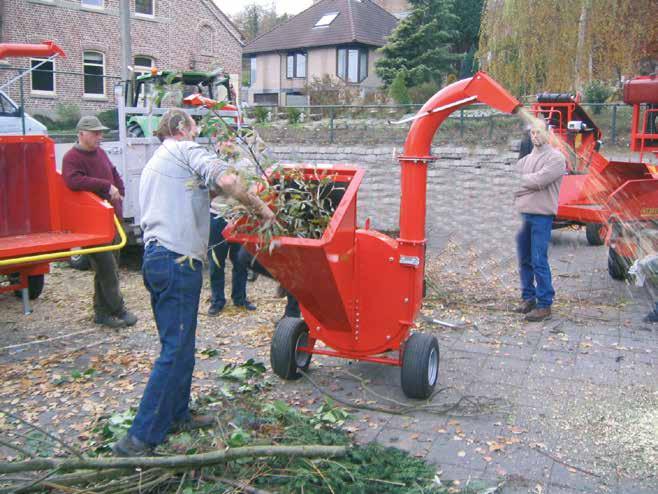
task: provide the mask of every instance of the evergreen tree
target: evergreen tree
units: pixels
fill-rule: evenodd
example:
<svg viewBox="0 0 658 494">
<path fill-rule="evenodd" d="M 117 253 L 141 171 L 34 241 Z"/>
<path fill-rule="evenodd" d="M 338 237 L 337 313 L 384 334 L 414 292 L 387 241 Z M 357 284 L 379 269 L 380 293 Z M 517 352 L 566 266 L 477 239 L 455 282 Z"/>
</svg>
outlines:
<svg viewBox="0 0 658 494">
<path fill-rule="evenodd" d="M 400 70 L 404 70 L 407 84 L 411 87 L 432 80 L 440 84 L 444 76 L 454 71 L 454 65 L 462 56 L 451 51 L 453 45 L 459 38 L 458 28 L 459 18 L 455 13 L 454 0 L 408 0 L 412 9 L 409 15 L 401 21 L 391 34 L 386 45 L 381 50 L 383 57 L 376 62 L 377 73 L 388 88 Z"/>
<path fill-rule="evenodd" d="M 411 102 L 405 80 L 405 76 L 404 71 L 398 71 L 390 86 L 389 91 L 389 96 L 398 104 L 403 105 L 410 104 Z"/>
</svg>

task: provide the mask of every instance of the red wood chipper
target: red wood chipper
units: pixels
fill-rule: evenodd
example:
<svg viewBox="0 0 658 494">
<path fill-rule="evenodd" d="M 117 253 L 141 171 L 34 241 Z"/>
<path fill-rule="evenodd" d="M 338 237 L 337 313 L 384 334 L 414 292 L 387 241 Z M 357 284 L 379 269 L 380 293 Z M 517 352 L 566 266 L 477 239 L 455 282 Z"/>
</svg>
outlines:
<svg viewBox="0 0 658 494">
<path fill-rule="evenodd" d="M 37 298 L 41 293 L 44 283 L 44 274 L 49 272 L 49 262 L 73 255 L 120 249 L 125 243 L 125 236 L 110 204 L 89 192 L 73 192 L 65 184 L 60 174 L 56 171 L 54 142 L 44 135 L 1 135 L 0 140 L 0 279 L 0 293 L 13 291 L 23 299 L 25 314 L 30 313 L 29 300 Z M 64 54 L 52 41 L 39 44 L 0 44 L 0 58 L 34 56 L 45 58 Z M 122 241 L 115 245 L 108 245 L 116 238 L 115 225 Z"/>
<path fill-rule="evenodd" d="M 324 355 L 400 366 L 403 392 L 409 397 L 423 399 L 429 397 L 438 379 L 439 347 L 435 337 L 420 333 L 409 333 L 422 304 L 425 260 L 425 227 L 427 167 L 437 158 L 430 155 L 433 136 L 448 115 L 459 108 L 479 101 L 504 112 L 514 112 L 521 104 L 486 74 L 479 72 L 471 78 L 456 82 L 442 89 L 429 100 L 415 117 L 399 160 L 401 169 L 400 236 L 395 239 L 365 227 L 357 228 L 357 193 L 365 171 L 349 165 L 330 165 L 323 167 L 287 164 L 285 168 L 300 168 L 308 181 L 322 174 L 343 187 L 342 197 L 336 198 L 337 207 L 322 237 L 316 240 L 287 237 L 275 238 L 276 248 L 269 252 L 258 252 L 258 259 L 271 273 L 300 303 L 303 319 L 284 318 L 277 325 L 271 345 L 271 362 L 274 373 L 285 379 L 296 379 L 309 366 L 312 354 Z M 258 251 L 258 236 L 237 233 L 234 225 L 229 225 L 223 233 L 228 240 L 242 243 L 253 255 Z M 318 348 L 317 342 L 325 343 L 326 347 Z M 396 350 L 395 356 L 385 355 Z"/>
<path fill-rule="evenodd" d="M 609 160 L 599 152 L 601 132 L 579 103 L 579 98 L 566 94 L 540 94 L 532 107 L 534 114 L 545 119 L 563 144 L 563 151 L 569 164 L 568 175 L 564 177 L 560 191 L 558 210 L 554 224 L 557 228 L 570 225 L 585 225 L 588 242 L 593 245 L 601 245 L 605 243 L 609 246 L 608 267 L 609 274 L 615 279 L 624 279 L 634 259 L 656 251 L 658 247 L 658 177 L 652 173 L 652 167 L 641 161 L 644 151 L 658 152 L 658 132 L 655 127 L 658 114 L 658 81 L 656 77 L 644 76 L 627 81 L 624 87 L 624 102 L 633 106 L 631 150 L 640 152 L 640 162 Z"/>
</svg>

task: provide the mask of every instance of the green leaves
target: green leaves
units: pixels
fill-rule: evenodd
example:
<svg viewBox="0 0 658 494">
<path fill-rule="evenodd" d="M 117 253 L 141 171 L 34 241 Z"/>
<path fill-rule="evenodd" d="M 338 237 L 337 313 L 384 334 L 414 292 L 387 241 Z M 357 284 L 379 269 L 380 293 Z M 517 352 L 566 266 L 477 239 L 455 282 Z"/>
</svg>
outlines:
<svg viewBox="0 0 658 494">
<path fill-rule="evenodd" d="M 336 406 L 331 398 L 326 398 L 324 402 L 311 419 L 311 423 L 317 428 L 324 426 L 328 426 L 333 427 L 342 426 L 349 417 L 349 413 L 343 408 Z"/>
<path fill-rule="evenodd" d="M 244 382 L 253 377 L 258 376 L 264 373 L 266 369 L 263 363 L 254 361 L 253 359 L 250 359 L 241 365 L 229 364 L 224 366 L 219 370 L 220 378 L 235 381 Z"/>
</svg>

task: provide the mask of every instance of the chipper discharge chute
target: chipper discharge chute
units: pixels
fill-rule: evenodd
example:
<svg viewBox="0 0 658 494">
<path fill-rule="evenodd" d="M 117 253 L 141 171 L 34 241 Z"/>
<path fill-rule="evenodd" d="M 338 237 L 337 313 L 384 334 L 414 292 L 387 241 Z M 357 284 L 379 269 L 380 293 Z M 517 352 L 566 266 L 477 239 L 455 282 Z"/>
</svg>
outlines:
<svg viewBox="0 0 658 494">
<path fill-rule="evenodd" d="M 26 315 L 30 310 L 28 300 L 37 298 L 43 289 L 44 274 L 48 272 L 51 261 L 74 255 L 120 249 L 125 243 L 125 235 L 111 205 L 92 193 L 71 191 L 56 170 L 54 142 L 50 138 L 40 135 L 2 135 L 0 139 L 0 224 L 0 282 L 0 293 L 13 291 L 22 296 Z M 37 45 L 0 44 L 0 58 L 10 56 L 28 56 L 51 57 L 64 54 L 52 41 Z M 122 240 L 118 245 L 110 245 L 115 238 L 117 230 Z"/>
<path fill-rule="evenodd" d="M 435 158 L 430 153 L 433 136 L 446 117 L 458 108 L 477 102 L 485 103 L 503 112 L 514 112 L 521 104 L 486 74 L 479 72 L 471 78 L 456 82 L 442 89 L 427 102 L 415 117 L 399 160 L 401 168 L 400 237 L 395 239 L 366 227 L 357 228 L 357 194 L 365 170 L 351 165 L 335 165 L 320 167 L 293 165 L 285 166 L 301 169 L 309 181 L 318 176 L 329 177 L 343 188 L 335 187 L 333 192 L 337 207 L 322 237 L 316 240 L 288 237 L 275 237 L 275 249 L 258 253 L 258 260 L 300 303 L 303 319 L 285 318 L 277 324 L 271 347 L 271 361 L 274 372 L 284 379 L 300 378 L 299 370 L 307 369 L 313 353 L 400 366 L 403 392 L 410 398 L 428 398 L 438 380 L 439 348 L 435 337 L 420 333 L 409 334 L 422 303 L 425 259 L 425 223 L 427 167 Z M 258 252 L 258 236 L 236 233 L 236 225 L 229 225 L 223 234 L 231 241 L 241 242 L 252 254 Z M 318 348 L 316 342 L 323 342 L 326 347 Z"/>
</svg>

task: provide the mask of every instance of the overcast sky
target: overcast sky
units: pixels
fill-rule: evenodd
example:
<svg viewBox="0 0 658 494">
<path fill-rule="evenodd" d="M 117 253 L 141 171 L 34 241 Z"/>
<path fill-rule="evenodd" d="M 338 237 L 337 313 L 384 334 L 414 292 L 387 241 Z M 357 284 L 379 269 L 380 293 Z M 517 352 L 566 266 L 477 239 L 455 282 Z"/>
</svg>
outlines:
<svg viewBox="0 0 658 494">
<path fill-rule="evenodd" d="M 265 7 L 269 7 L 273 4 L 275 5 L 277 14 L 287 13 L 291 15 L 295 15 L 305 9 L 312 4 L 312 0 L 213 0 L 226 15 L 233 16 L 242 10 L 248 5 L 255 3 Z"/>
</svg>

